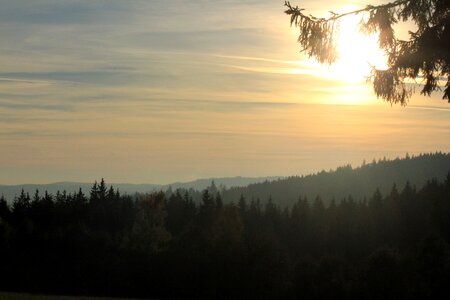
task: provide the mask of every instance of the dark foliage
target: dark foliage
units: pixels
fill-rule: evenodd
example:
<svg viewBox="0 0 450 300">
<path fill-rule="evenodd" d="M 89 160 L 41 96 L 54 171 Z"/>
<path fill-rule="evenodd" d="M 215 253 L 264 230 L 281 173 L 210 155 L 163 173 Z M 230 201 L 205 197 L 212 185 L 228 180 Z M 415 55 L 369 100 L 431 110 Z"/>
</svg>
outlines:
<svg viewBox="0 0 450 300">
<path fill-rule="evenodd" d="M 224 202 L 237 201 L 242 194 L 246 199 L 259 198 L 265 203 L 270 194 L 281 207 L 292 207 L 300 195 L 305 196 L 309 199 L 313 199 L 319 194 L 327 207 L 333 199 L 341 199 L 351 194 L 355 200 L 360 201 L 378 188 L 383 195 L 389 193 L 392 187 L 392 183 L 395 182 L 402 187 L 407 181 L 421 189 L 428 179 L 435 177 L 441 181 L 445 180 L 450 164 L 450 153 L 423 154 L 416 156 L 407 156 L 401 159 L 388 160 L 384 158 L 363 164 L 359 167 L 354 168 L 350 165 L 340 167 L 335 170 L 323 171 L 308 176 L 294 176 L 273 181 L 252 184 L 246 187 L 236 187 L 228 189 L 222 192 Z"/>
<path fill-rule="evenodd" d="M 188 193 L 168 191 L 131 197 L 122 195 L 112 187 L 107 187 L 103 180 L 93 186 L 88 198 L 81 190 L 73 193 L 41 194 L 37 191 L 32 197 L 23 192 L 10 207 L 4 199 L 0 197 L 0 257 L 1 261 L 0 290 L 71 294 L 83 294 L 109 296 L 184 298 L 309 299 L 432 299 L 450 297 L 450 247 L 450 172 L 445 181 L 430 180 L 420 191 L 408 183 L 400 189 L 395 184 L 385 197 L 378 189 L 365 201 L 356 201 L 350 196 L 325 205 L 319 196 L 312 201 L 302 196 L 292 206 L 281 209 L 276 198 L 271 198 L 262 205 L 259 200 L 248 200 L 242 195 L 236 199 L 236 203 L 224 203 L 215 186 L 203 191 L 200 201 L 195 202 Z"/>
<path fill-rule="evenodd" d="M 331 16 L 327 18 L 319 18 L 306 14 L 302 8 L 292 6 L 288 1 L 284 2 L 287 9 L 285 13 L 290 16 L 290 23 L 301 30 L 298 39 L 303 51 L 321 63 L 331 64 L 337 60 L 337 38 L 339 31 L 339 20 L 349 15 L 361 15 L 361 30 L 367 33 L 377 32 L 379 36 L 379 47 L 384 50 L 388 58 L 388 68 L 384 70 L 373 69 L 370 78 L 373 82 L 374 89 L 376 96 L 392 103 L 398 103 L 405 105 L 413 92 L 406 84 L 408 79 L 422 80 L 421 94 L 430 96 L 433 91 L 442 91 L 438 80 L 447 81 L 442 96 L 450 102 L 450 2 L 446 0 L 397 0 L 390 3 L 378 5 L 370 5 L 361 9 L 341 14 L 330 12 Z M 413 23 L 408 40 L 402 40 L 396 37 L 393 26 L 400 21 Z"/>
</svg>

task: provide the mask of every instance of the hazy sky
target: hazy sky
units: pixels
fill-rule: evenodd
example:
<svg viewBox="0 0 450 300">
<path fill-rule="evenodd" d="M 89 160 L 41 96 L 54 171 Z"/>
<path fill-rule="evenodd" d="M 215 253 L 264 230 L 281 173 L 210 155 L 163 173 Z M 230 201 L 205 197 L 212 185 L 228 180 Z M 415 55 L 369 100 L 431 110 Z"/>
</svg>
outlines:
<svg viewBox="0 0 450 300">
<path fill-rule="evenodd" d="M 385 156 L 389 158 L 430 151 L 450 151 L 450 106 L 437 94 L 430 98 L 415 96 L 407 107 L 394 106 L 374 98 L 370 85 L 352 75 L 345 60 L 337 73 L 306 59 L 296 43 L 297 30 L 289 28 L 289 17 L 283 14 L 285 0 L 116 0 L 0 0 L 0 184 L 41 183 L 60 181 L 91 181 L 104 177 L 109 182 L 163 183 L 188 180 L 201 177 L 287 175 L 304 174 L 349 163 L 356 164 Z M 342 10 L 344 6 L 362 7 L 372 1 L 311 1 L 301 1 L 301 5 L 316 14 Z M 359 48 L 350 41 L 347 53 Z"/>
</svg>

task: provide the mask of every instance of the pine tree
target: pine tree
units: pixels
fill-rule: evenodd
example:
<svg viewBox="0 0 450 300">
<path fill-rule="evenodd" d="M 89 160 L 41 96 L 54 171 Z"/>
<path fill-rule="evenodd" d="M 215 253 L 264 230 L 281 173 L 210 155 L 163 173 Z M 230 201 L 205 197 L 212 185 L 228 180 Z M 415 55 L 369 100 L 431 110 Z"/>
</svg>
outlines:
<svg viewBox="0 0 450 300">
<path fill-rule="evenodd" d="M 245 213 L 247 209 L 247 205 L 246 200 L 243 194 L 241 193 L 238 204 L 239 210 L 240 208 L 241 215 L 245 215 L 243 214 Z"/>
<path fill-rule="evenodd" d="M 97 181 L 95 181 L 91 189 L 90 194 L 90 202 L 92 203 L 96 203 L 98 200 L 99 199 L 98 192 L 99 191 Z"/>
<path fill-rule="evenodd" d="M 223 203 L 222 198 L 219 192 L 217 192 L 216 195 L 215 199 L 216 205 L 216 210 L 218 211 L 222 210 L 223 206 Z"/>
<path fill-rule="evenodd" d="M 25 216 L 28 212 L 30 208 L 31 205 L 30 200 L 31 200 L 29 194 L 25 192 L 22 188 L 20 196 L 15 199 L 13 205 L 13 212 L 16 217 L 21 218 Z"/>
<path fill-rule="evenodd" d="M 106 194 L 106 198 L 110 201 L 116 200 L 116 193 L 112 185 L 111 185 Z"/>
<path fill-rule="evenodd" d="M 106 199 L 107 192 L 107 188 L 104 179 L 102 178 L 99 186 L 98 187 L 98 196 L 101 201 Z"/>
<path fill-rule="evenodd" d="M 40 200 L 41 199 L 39 195 L 39 191 L 37 188 L 33 197 L 33 204 L 37 204 Z"/>
<path fill-rule="evenodd" d="M 319 18 L 304 13 L 304 9 L 292 6 L 288 1 L 284 2 L 287 9 L 285 13 L 290 15 L 291 26 L 296 26 L 301 30 L 298 40 L 303 50 L 311 57 L 322 63 L 333 64 L 337 58 L 337 43 L 336 39 L 340 19 L 350 15 L 363 15 L 361 22 L 361 30 L 367 33 L 379 32 L 379 47 L 386 52 L 388 60 L 388 67 L 385 71 L 373 68 L 370 78 L 372 79 L 375 93 L 378 97 L 392 103 L 406 104 L 414 90 L 406 85 L 407 79 L 423 79 L 421 94 L 429 96 L 432 92 L 441 90 L 438 83 L 439 80 L 447 80 L 442 99 L 446 99 L 450 102 L 450 27 L 450 0 L 397 0 L 390 3 L 379 5 L 370 5 L 361 9 L 341 14 L 330 12 L 331 16 L 327 18 Z M 416 29 L 409 32 L 409 40 L 402 40 L 396 37 L 392 27 L 400 21 L 404 22 L 411 21 L 415 24 Z"/>
<path fill-rule="evenodd" d="M 5 195 L 1 195 L 0 200 L 0 221 L 3 219 L 9 219 L 10 215 L 10 210 L 7 202 L 4 196 Z"/>
</svg>

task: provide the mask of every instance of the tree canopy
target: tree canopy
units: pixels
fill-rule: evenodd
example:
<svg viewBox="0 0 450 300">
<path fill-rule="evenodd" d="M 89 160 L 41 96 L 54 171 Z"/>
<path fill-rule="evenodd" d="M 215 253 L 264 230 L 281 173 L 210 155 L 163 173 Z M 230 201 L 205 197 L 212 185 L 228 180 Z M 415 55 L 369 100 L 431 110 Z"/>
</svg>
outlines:
<svg viewBox="0 0 450 300">
<path fill-rule="evenodd" d="M 300 28 L 298 40 L 303 50 L 311 57 L 315 58 L 318 62 L 332 64 L 337 60 L 337 40 L 340 18 L 352 15 L 361 15 L 360 30 L 365 33 L 378 33 L 379 37 L 378 41 L 380 49 L 384 50 L 387 57 L 387 70 L 380 70 L 373 67 L 368 78 L 373 82 L 374 90 L 377 97 L 392 103 L 406 104 L 414 91 L 413 85 L 407 84 L 410 80 L 422 84 L 420 93 L 429 96 L 435 91 L 442 91 L 439 81 L 447 81 L 443 91 L 443 99 L 450 101 L 450 1 L 446 0 L 398 0 L 393 2 L 375 6 L 369 5 L 361 9 L 340 14 L 330 12 L 329 18 L 319 18 L 305 13 L 305 9 L 293 6 L 286 0 L 285 5 L 288 9 L 284 12 L 290 16 L 291 25 Z M 416 28 L 409 31 L 409 40 L 402 40 L 396 37 L 393 26 L 399 22 L 413 21 Z"/>
<path fill-rule="evenodd" d="M 283 194 L 272 197 L 267 189 L 261 200 L 241 195 L 229 201 L 222 201 L 221 190 L 212 195 L 213 185 L 203 191 L 185 190 L 156 191 L 148 194 L 123 195 L 103 180 L 93 185 L 90 195 L 85 195 L 82 190 L 71 192 L 62 191 L 53 195 L 36 191 L 32 198 L 24 191 L 19 194 L 11 206 L 0 195 L 0 290 L 32 293 L 103 296 L 151 299 L 374 299 L 450 299 L 450 173 L 442 180 L 432 179 L 418 189 L 408 181 L 404 186 L 392 184 L 388 192 L 368 191 L 364 198 L 353 197 L 351 193 L 328 204 L 324 203 L 321 194 L 308 199 L 304 194 L 287 207 L 281 208 Z M 349 186 L 356 187 L 358 182 L 344 176 Z M 239 198 L 239 205 L 234 204 Z"/>
</svg>

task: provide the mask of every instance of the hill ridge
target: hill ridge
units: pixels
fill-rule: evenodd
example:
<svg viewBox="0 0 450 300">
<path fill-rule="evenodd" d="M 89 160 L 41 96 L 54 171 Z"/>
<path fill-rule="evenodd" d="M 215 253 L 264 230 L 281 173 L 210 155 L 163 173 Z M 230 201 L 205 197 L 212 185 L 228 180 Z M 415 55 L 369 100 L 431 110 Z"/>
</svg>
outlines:
<svg viewBox="0 0 450 300">
<path fill-rule="evenodd" d="M 246 199 L 259 199 L 263 202 L 270 197 L 277 203 L 283 206 L 292 204 L 300 197 L 307 197 L 310 201 L 319 195 L 325 203 L 329 203 L 332 199 L 340 200 L 350 195 L 357 200 L 361 200 L 365 197 L 370 197 L 378 187 L 384 196 L 390 191 L 394 183 L 401 188 L 408 182 L 420 189 L 428 180 L 435 178 L 442 181 L 450 171 L 450 153 L 436 152 L 398 158 L 392 160 L 382 159 L 353 168 L 350 164 L 328 171 L 323 170 L 319 172 L 303 176 L 291 176 L 274 181 L 251 184 L 246 187 L 236 187 L 226 190 L 222 195 L 225 201 L 237 201 L 242 194 Z"/>
</svg>

